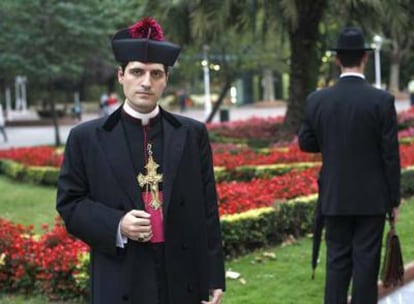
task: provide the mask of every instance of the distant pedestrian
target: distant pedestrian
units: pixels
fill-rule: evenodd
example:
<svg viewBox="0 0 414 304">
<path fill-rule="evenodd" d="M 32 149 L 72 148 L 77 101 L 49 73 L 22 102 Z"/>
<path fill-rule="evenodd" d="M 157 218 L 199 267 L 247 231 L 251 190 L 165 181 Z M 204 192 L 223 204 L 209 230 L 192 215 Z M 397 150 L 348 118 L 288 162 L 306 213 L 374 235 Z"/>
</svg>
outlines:
<svg viewBox="0 0 414 304">
<path fill-rule="evenodd" d="M 180 112 L 184 112 L 186 111 L 188 96 L 185 90 L 183 89 L 177 91 L 177 95 L 178 103 L 180 108 Z"/>
<path fill-rule="evenodd" d="M 109 115 L 113 113 L 119 106 L 119 100 L 118 96 L 115 92 L 111 92 L 109 95 L 107 102 L 107 112 Z"/>
<path fill-rule="evenodd" d="M 5 120 L 3 110 L 2 104 L 0 102 L 0 132 L 1 132 L 3 136 L 4 142 L 7 142 L 8 140 L 5 128 Z"/>
<path fill-rule="evenodd" d="M 105 92 L 101 94 L 100 100 L 100 104 L 101 116 L 107 116 L 108 114 L 108 97 L 109 99 L 108 93 Z"/>
<path fill-rule="evenodd" d="M 410 97 L 410 105 L 413 106 L 414 104 L 414 76 L 411 76 L 411 79 L 408 84 L 408 89 Z"/>
</svg>

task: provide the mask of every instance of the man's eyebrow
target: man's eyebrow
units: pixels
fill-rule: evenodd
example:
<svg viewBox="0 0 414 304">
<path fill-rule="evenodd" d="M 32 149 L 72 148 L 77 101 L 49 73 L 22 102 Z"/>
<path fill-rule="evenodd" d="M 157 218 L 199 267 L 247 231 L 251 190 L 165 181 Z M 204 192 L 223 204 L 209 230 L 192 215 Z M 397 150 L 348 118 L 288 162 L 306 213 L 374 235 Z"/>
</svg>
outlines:
<svg viewBox="0 0 414 304">
<path fill-rule="evenodd" d="M 151 72 L 155 71 L 160 72 L 164 72 L 164 70 L 159 68 L 150 69 L 146 69 L 141 67 L 133 67 L 129 69 L 132 70 L 136 70 L 147 71 Z"/>
</svg>

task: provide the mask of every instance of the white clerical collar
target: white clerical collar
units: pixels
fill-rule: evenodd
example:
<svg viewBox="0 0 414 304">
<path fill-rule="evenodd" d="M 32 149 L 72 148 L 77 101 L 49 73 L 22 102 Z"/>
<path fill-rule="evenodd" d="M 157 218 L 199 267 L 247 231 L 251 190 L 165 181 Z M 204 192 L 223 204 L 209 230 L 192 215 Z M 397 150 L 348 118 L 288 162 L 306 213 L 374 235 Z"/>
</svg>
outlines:
<svg viewBox="0 0 414 304">
<path fill-rule="evenodd" d="M 159 114 L 160 110 L 158 105 L 157 104 L 154 110 L 148 113 L 142 113 L 138 112 L 131 107 L 128 103 L 129 102 L 125 101 L 123 106 L 123 110 L 129 115 L 132 117 L 133 117 L 142 121 L 142 125 L 147 125 L 151 119 L 155 117 Z"/>
<path fill-rule="evenodd" d="M 359 77 L 363 79 L 365 79 L 365 77 L 362 73 L 352 72 L 344 72 L 346 73 L 342 73 L 340 76 L 340 78 L 350 76 Z"/>
</svg>

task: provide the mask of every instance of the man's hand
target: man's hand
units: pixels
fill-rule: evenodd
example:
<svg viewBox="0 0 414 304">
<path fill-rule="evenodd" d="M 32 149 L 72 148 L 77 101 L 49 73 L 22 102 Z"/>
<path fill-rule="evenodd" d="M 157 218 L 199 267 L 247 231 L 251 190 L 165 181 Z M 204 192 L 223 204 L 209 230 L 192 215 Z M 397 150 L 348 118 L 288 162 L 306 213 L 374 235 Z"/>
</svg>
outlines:
<svg viewBox="0 0 414 304">
<path fill-rule="evenodd" d="M 150 220 L 150 214 L 142 210 L 132 210 L 127 213 L 123 217 L 120 222 L 120 226 L 121 234 L 126 237 L 134 241 L 147 242 L 152 239 L 152 230 Z"/>
<path fill-rule="evenodd" d="M 210 293 L 211 297 L 210 301 L 203 301 L 200 303 L 205 304 L 220 304 L 223 294 L 223 290 L 221 289 L 212 289 L 214 290 L 210 290 Z"/>
</svg>

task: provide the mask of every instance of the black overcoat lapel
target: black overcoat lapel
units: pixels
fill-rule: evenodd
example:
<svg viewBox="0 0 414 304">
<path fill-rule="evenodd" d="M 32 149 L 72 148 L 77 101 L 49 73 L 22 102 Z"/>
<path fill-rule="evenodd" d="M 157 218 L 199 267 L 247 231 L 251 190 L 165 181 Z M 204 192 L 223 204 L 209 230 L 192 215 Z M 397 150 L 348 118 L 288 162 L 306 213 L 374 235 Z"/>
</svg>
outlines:
<svg viewBox="0 0 414 304">
<path fill-rule="evenodd" d="M 137 206 L 137 202 L 143 203 L 138 199 L 141 195 L 136 178 L 133 165 L 132 164 L 126 136 L 120 121 L 122 105 L 118 110 L 108 117 L 103 126 L 97 129 L 97 135 L 98 141 L 105 155 L 110 168 L 114 175 L 120 189 L 122 189 L 127 195 L 130 203 L 125 206 L 126 210 L 141 208 L 142 210 L 144 206 Z"/>
<path fill-rule="evenodd" d="M 169 113 L 162 110 L 163 126 L 163 135 L 164 139 L 163 150 L 163 199 L 164 209 L 163 207 L 164 219 L 167 215 L 167 212 L 171 197 L 173 185 L 182 156 L 183 153 L 187 135 L 187 128 L 180 123 L 174 116 Z"/>
</svg>

